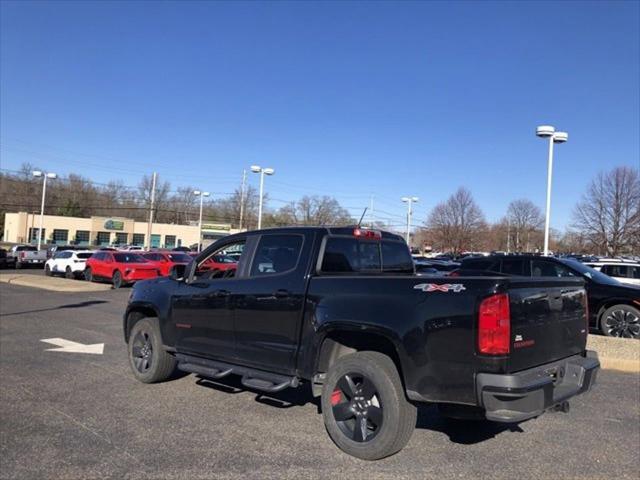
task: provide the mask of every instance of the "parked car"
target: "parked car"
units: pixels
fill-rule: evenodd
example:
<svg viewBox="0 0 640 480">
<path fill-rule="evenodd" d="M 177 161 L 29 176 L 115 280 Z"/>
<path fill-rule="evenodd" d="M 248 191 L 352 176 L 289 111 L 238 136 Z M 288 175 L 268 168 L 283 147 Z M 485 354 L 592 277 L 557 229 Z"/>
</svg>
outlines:
<svg viewBox="0 0 640 480">
<path fill-rule="evenodd" d="M 134 283 L 139 280 L 149 279 L 156 277 L 160 274 L 159 270 L 151 263 L 146 260 L 140 255 L 134 252 L 122 252 L 98 251 L 87 260 L 84 275 L 86 280 L 90 281 L 103 280 L 110 281 L 114 288 L 119 288 L 125 285 Z"/>
<path fill-rule="evenodd" d="M 144 249 L 142 246 L 136 245 L 124 245 L 122 246 L 117 248 L 117 250 L 122 251 L 144 251 Z"/>
<path fill-rule="evenodd" d="M 619 282 L 636 286 L 640 286 L 640 263 L 623 260 L 601 260 L 597 262 L 589 262 L 585 264 L 619 281 Z"/>
<path fill-rule="evenodd" d="M 47 259 L 47 254 L 46 250 L 38 250 L 36 246 L 28 245 L 13 245 L 7 253 L 7 265 L 11 264 L 14 268 L 19 269 L 29 266 L 39 265 L 43 265 Z"/>
<path fill-rule="evenodd" d="M 514 423 L 539 416 L 552 407 L 567 411 L 567 399 L 591 389 L 599 366 L 595 353 L 586 352 L 586 295 L 582 278 L 498 278 L 468 277 L 419 278 L 414 275 L 414 265 L 403 237 L 395 234 L 355 228 L 306 227 L 269 229 L 230 235 L 212 244 L 186 267 L 177 267 L 172 277 L 145 281 L 133 286 L 122 324 L 133 376 L 146 384 L 170 379 L 175 369 L 215 379 L 236 373 L 246 388 L 273 392 L 308 384 L 313 395 L 320 398 L 326 431 L 337 446 L 348 454 L 370 461 L 395 454 L 407 444 L 416 425 L 417 401 L 438 404 L 446 416 L 476 415 L 492 421 Z M 201 268 L 211 257 L 232 249 L 242 253 L 235 270 L 220 272 Z"/>
<path fill-rule="evenodd" d="M 7 250 L 3 248 L 0 248 L 0 269 L 9 267 L 8 266 L 7 255 Z"/>
<path fill-rule="evenodd" d="M 463 260 L 460 270 L 453 275 L 468 275 L 475 271 L 486 271 L 490 274 L 499 273 L 509 275 L 521 275 L 537 278 L 567 278 L 576 277 L 584 280 L 589 302 L 590 326 L 609 336 L 640 339 L 640 288 L 624 285 L 612 278 L 574 259 L 566 258 L 561 259 L 550 257 L 513 255 L 487 258 Z"/>
<path fill-rule="evenodd" d="M 65 250 L 63 251 L 57 251 L 45 264 L 45 275 L 50 276 L 57 274 L 62 275 L 69 279 L 78 278 L 83 276 L 86 266 L 86 261 L 92 256 L 94 252 L 90 250 Z"/>
<path fill-rule="evenodd" d="M 205 262 L 200 266 L 201 269 L 222 271 L 233 270 L 237 268 L 237 262 L 236 258 L 230 256 L 222 253 L 213 255 Z M 196 251 L 188 254 L 194 258 L 199 255 Z"/>
<path fill-rule="evenodd" d="M 154 252 L 149 252 L 141 253 L 141 256 L 154 265 L 155 268 L 159 271 L 161 276 L 168 276 L 172 268 L 177 264 L 185 265 L 189 263 L 193 260 L 192 257 L 182 252 L 166 251 L 156 251 Z"/>
<path fill-rule="evenodd" d="M 449 275 L 452 271 L 456 270 L 460 267 L 460 263 L 446 260 L 427 259 L 425 260 L 415 261 L 415 266 L 416 274 L 420 276 L 445 275 Z"/>
<path fill-rule="evenodd" d="M 59 245 L 55 244 L 47 246 L 47 258 L 52 258 L 56 252 L 63 251 L 87 251 L 87 247 L 79 245 Z"/>
</svg>

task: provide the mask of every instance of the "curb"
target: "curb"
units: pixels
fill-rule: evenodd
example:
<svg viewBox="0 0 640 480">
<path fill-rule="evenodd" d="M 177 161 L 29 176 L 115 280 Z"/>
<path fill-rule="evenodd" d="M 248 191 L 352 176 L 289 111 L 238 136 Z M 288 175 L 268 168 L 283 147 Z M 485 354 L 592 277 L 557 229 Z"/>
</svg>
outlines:
<svg viewBox="0 0 640 480">
<path fill-rule="evenodd" d="M 640 341 L 632 339 L 606 337 L 600 335 L 588 335 L 587 349 L 597 351 L 602 370 L 603 369 L 632 373 L 640 373 Z"/>
<path fill-rule="evenodd" d="M 23 286 L 51 291 L 72 293 L 77 292 L 88 292 L 105 291 L 111 289 L 111 285 L 85 282 L 77 280 L 72 280 L 53 277 L 43 277 L 34 275 L 6 274 L 0 274 L 0 282 L 15 285 Z"/>
</svg>

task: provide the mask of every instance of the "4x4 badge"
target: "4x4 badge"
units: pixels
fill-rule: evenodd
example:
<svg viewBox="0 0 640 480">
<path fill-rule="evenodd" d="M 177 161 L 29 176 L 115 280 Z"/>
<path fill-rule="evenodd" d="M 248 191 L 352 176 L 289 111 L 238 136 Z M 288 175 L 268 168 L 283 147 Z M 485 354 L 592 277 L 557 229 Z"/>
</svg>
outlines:
<svg viewBox="0 0 640 480">
<path fill-rule="evenodd" d="M 452 291 L 456 293 L 466 290 L 465 286 L 462 284 L 441 284 L 425 283 L 421 283 L 423 284 L 418 284 L 413 287 L 415 289 L 422 290 L 426 292 L 447 292 Z"/>
</svg>

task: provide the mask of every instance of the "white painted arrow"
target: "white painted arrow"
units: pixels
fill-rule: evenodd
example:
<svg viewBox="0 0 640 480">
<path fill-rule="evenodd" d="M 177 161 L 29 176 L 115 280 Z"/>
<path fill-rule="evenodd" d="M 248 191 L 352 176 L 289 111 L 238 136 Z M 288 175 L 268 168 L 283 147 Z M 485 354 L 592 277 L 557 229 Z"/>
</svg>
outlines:
<svg viewBox="0 0 640 480">
<path fill-rule="evenodd" d="M 84 344 L 71 341 L 60 338 L 51 338 L 49 339 L 42 339 L 39 341 L 55 345 L 60 348 L 47 349 L 47 351 L 51 351 L 75 353 L 97 354 L 99 355 L 103 354 L 104 343 L 86 345 Z"/>
</svg>

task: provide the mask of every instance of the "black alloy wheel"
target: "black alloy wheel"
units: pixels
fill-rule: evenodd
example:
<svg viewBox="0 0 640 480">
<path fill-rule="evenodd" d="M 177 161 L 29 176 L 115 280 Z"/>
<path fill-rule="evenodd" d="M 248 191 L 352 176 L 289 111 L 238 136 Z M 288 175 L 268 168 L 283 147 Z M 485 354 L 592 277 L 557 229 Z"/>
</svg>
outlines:
<svg viewBox="0 0 640 480">
<path fill-rule="evenodd" d="M 132 357 L 134 365 L 137 371 L 142 374 L 146 374 L 152 366 L 153 360 L 153 346 L 150 332 L 143 330 L 139 330 L 136 334 L 132 341 Z"/>
<path fill-rule="evenodd" d="M 606 310 L 603 314 L 601 322 L 602 330 L 606 336 L 615 337 L 640 339 L 640 312 L 636 309 L 627 305 L 616 305 Z"/>
<path fill-rule="evenodd" d="M 346 436 L 356 442 L 364 442 L 371 441 L 378 433 L 382 427 L 383 421 L 383 407 L 380 396 L 373 382 L 364 375 L 351 372 L 340 378 L 331 396 L 332 413 L 339 428 Z"/>
</svg>

